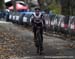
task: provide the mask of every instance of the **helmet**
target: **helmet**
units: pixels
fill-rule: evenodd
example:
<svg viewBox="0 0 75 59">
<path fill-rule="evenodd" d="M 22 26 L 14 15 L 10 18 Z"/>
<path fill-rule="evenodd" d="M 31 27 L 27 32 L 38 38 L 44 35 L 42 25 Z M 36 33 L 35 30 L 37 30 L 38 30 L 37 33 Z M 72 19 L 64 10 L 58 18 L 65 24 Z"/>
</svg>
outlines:
<svg viewBox="0 0 75 59">
<path fill-rule="evenodd" d="M 38 10 L 40 11 L 40 8 L 36 7 L 38 8 L 35 8 L 35 11 Z"/>
</svg>

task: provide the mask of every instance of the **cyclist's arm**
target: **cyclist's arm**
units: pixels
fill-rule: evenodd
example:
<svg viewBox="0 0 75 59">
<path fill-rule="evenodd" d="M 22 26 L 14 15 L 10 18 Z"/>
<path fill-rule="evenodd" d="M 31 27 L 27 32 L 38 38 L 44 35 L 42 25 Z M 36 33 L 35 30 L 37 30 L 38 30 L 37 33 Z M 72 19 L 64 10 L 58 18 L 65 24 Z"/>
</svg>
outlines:
<svg viewBox="0 0 75 59">
<path fill-rule="evenodd" d="M 43 15 L 42 14 L 43 26 L 45 26 L 45 20 Z"/>
<path fill-rule="evenodd" d="M 32 27 L 34 23 L 34 19 L 33 14 L 30 19 L 31 21 L 31 22 Z"/>
</svg>

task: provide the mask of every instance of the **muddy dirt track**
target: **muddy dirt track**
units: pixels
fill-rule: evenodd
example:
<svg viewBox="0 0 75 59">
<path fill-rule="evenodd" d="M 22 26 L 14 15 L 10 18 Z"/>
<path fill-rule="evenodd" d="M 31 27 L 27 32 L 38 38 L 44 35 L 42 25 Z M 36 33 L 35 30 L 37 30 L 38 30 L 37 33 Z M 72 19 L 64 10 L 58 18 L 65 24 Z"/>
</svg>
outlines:
<svg viewBox="0 0 75 59">
<path fill-rule="evenodd" d="M 61 56 L 66 56 L 67 58 L 65 59 L 69 58 L 70 59 L 74 58 L 75 54 L 75 46 L 71 47 L 70 48 L 69 44 L 73 43 L 67 40 L 63 40 L 63 39 L 51 36 L 44 35 L 44 54 L 39 57 L 37 56 L 39 56 L 36 52 L 36 49 L 34 45 L 33 39 L 33 35 L 32 31 L 29 30 L 29 29 L 22 27 L 19 25 L 20 26 L 10 23 L 0 23 L 0 59 L 29 59 L 31 58 L 29 57 L 33 57 L 31 59 L 42 59 L 41 56 L 42 57 L 45 58 L 46 59 L 48 56 L 59 56 L 63 57 Z M 47 56 L 46 58 L 44 56 Z M 25 58 L 26 57 L 28 58 Z"/>
</svg>

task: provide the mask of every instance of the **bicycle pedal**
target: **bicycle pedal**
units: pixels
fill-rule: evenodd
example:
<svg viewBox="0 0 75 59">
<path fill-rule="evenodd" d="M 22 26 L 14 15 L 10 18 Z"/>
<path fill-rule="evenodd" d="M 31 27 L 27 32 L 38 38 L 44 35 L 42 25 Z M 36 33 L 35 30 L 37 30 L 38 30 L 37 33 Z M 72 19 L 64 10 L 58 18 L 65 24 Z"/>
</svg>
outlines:
<svg viewBox="0 0 75 59">
<path fill-rule="evenodd" d="M 39 53 L 39 49 L 38 48 L 36 52 Z"/>
<path fill-rule="evenodd" d="M 40 52 L 39 55 L 42 55 L 43 53 L 44 52 Z"/>
</svg>

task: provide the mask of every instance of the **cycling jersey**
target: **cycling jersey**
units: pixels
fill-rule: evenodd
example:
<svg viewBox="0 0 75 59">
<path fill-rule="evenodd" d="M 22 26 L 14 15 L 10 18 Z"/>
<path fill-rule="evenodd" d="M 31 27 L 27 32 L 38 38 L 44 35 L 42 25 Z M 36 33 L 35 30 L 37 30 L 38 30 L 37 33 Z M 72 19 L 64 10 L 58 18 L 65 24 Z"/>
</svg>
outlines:
<svg viewBox="0 0 75 59">
<path fill-rule="evenodd" d="M 31 20 L 32 26 L 37 27 L 37 26 L 41 26 L 45 25 L 45 21 L 42 14 L 40 13 L 38 16 L 34 13 Z"/>
</svg>

